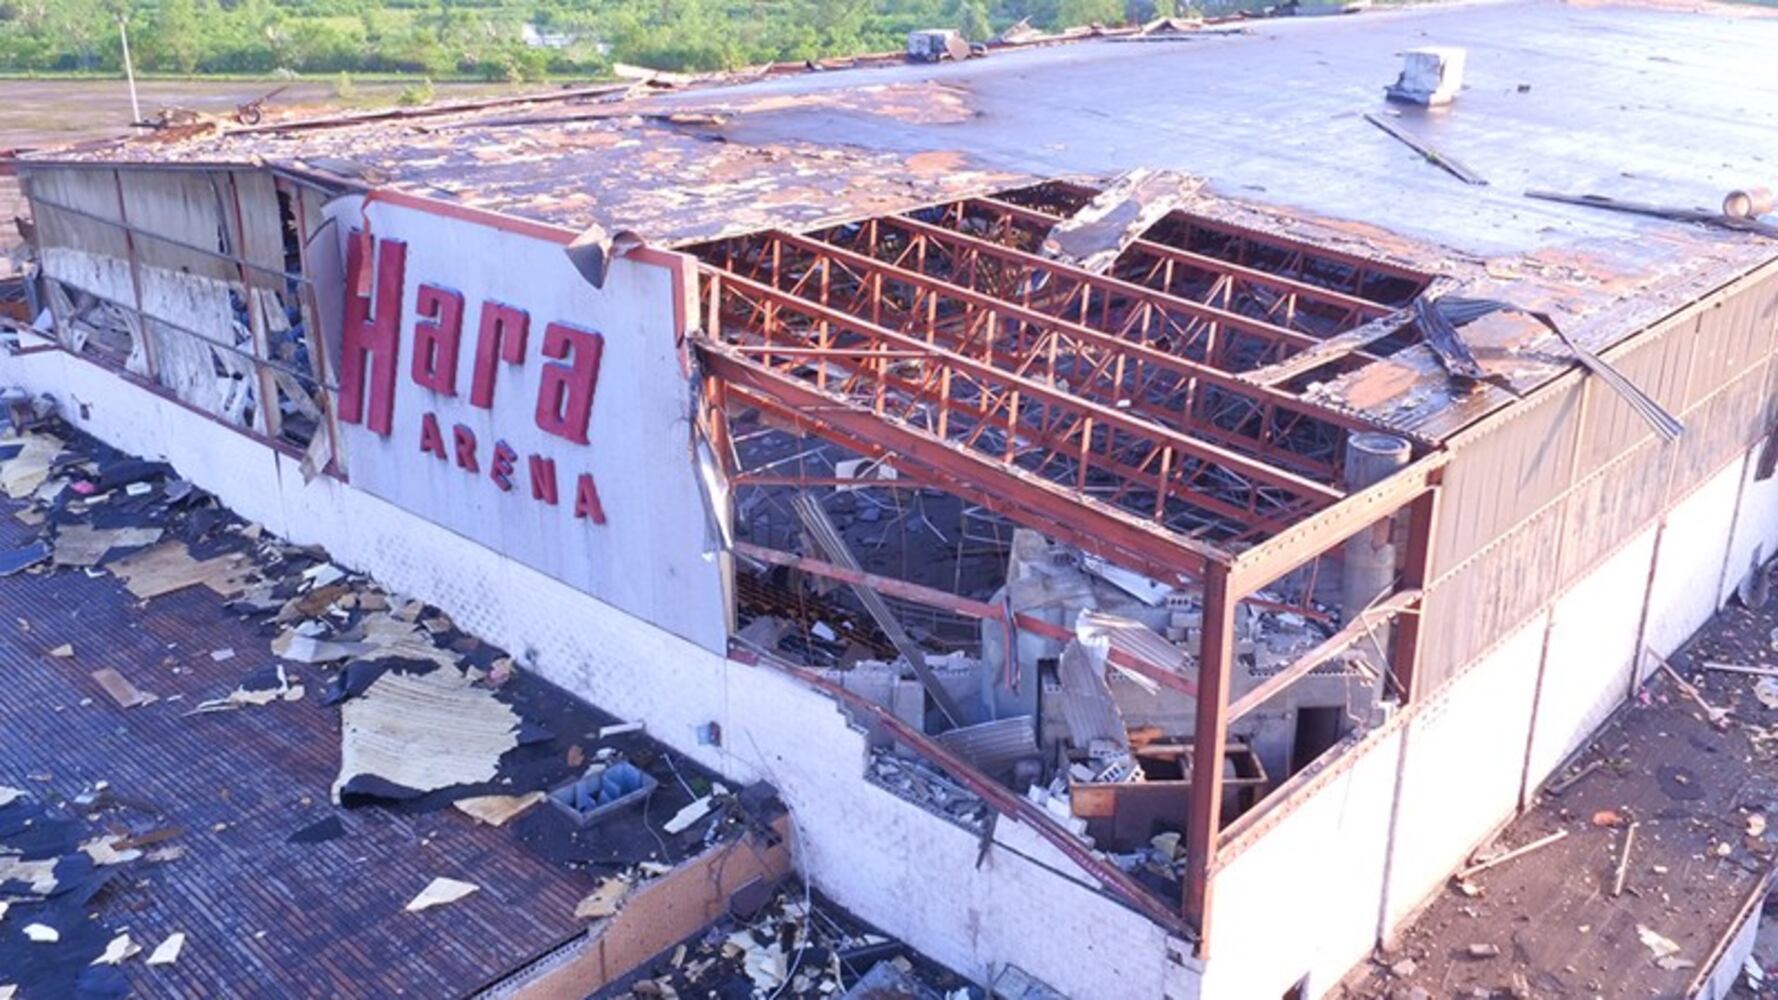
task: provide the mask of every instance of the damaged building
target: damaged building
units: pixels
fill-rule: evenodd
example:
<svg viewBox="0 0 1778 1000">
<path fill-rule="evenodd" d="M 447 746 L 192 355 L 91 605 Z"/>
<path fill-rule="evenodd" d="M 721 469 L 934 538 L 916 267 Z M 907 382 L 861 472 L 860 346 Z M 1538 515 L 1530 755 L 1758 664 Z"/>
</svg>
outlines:
<svg viewBox="0 0 1778 1000">
<path fill-rule="evenodd" d="M 11 323 L 0 369 L 17 425 L 48 414 L 122 452 L 165 463 L 249 524 L 417 602 L 406 622 L 353 605 L 351 629 L 291 630 L 278 657 L 325 668 L 342 693 L 339 797 L 492 782 L 486 753 L 525 752 L 519 717 L 450 669 L 350 676 L 370 652 L 432 663 L 449 628 L 505 650 L 503 667 L 641 725 L 707 791 L 771 786 L 785 812 L 770 838 L 753 819 L 663 860 L 676 865 L 758 836 L 823 895 L 963 978 L 1009 996 L 1252 998 L 1325 996 L 1453 891 L 1451 877 L 1514 852 L 1494 836 L 1566 779 L 1607 718 L 1666 681 L 1662 665 L 1778 551 L 1778 231 L 1767 221 L 1778 95 L 1758 61 L 1778 22 L 1753 16 L 1525 2 L 1024 38 L 943 63 L 894 59 L 599 87 L 395 112 L 188 124 L 8 159 L 30 205 L 28 319 Z M 1555 963 L 1540 991 L 1717 997 L 1742 967 L 1774 867 L 1745 844 L 1719 856 L 1735 873 L 1660 889 L 1709 901 L 1686 920 L 1640 912 L 1599 928 L 1636 957 L 1606 989 Z M 593 937 L 536 946 L 461 989 L 523 992 L 561 966 L 582 994 L 635 972 Z M 598 805 L 658 778 L 598 759 L 580 784 L 517 789 Z M 144 570 L 202 583 L 185 564 Z"/>
</svg>

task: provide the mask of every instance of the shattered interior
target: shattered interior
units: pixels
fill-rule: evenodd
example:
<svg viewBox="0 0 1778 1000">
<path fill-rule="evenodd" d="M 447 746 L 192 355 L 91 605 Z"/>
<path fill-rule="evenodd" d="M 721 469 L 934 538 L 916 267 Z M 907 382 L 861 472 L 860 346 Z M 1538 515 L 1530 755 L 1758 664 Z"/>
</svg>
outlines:
<svg viewBox="0 0 1778 1000">
<path fill-rule="evenodd" d="M 44 320 L 67 350 L 90 355 L 165 387 L 186 404 L 294 449 L 310 449 L 324 467 L 332 445 L 318 430 L 324 419 L 321 325 L 313 278 L 304 273 L 304 235 L 325 193 L 251 170 L 170 171 L 71 169 L 27 174 L 48 313 Z"/>
<path fill-rule="evenodd" d="M 1220 783 L 1221 823 L 1230 822 L 1404 699 L 1403 649 L 1387 622 L 1412 600 L 1403 582 L 1409 518 L 1386 506 L 1302 546 L 1284 535 L 1426 452 L 1361 416 L 1312 398 L 1322 373 L 1352 371 L 1416 341 L 1401 312 L 1433 279 L 1405 267 L 1194 217 L 1168 200 L 1118 221 L 1141 192 L 1052 182 L 799 233 L 774 230 L 689 247 L 703 261 L 698 355 L 708 377 L 706 428 L 734 491 L 736 645 L 751 653 L 790 660 L 896 718 L 1049 814 L 1149 890 L 1178 906 L 1187 889 L 1194 758 L 1198 751 L 1208 578 L 1239 555 L 1277 550 L 1234 595 Z M 880 749 L 868 777 L 974 829 L 987 818 L 979 797 L 935 771 L 879 723 Z M 1093 270 L 1071 252 L 1070 241 L 1100 253 Z M 1352 438 L 1373 442 L 1355 467 L 1347 460 Z M 1096 234 L 1069 227 L 1079 219 L 1109 220 Z"/>
</svg>

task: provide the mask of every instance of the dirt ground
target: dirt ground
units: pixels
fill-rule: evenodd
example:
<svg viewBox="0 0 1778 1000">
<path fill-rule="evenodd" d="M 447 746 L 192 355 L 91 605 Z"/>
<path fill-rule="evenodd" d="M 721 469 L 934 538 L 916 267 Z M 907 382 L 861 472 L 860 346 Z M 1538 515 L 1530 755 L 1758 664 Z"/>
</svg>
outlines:
<svg viewBox="0 0 1778 1000">
<path fill-rule="evenodd" d="M 0 80 L 0 151 L 39 148 L 128 133 L 132 117 L 128 86 L 122 79 Z M 147 80 L 137 83 L 142 115 L 150 117 L 164 107 L 182 107 L 209 113 L 231 113 L 235 107 L 284 87 L 267 105 L 268 115 L 300 116 L 343 107 L 370 107 L 392 105 L 413 80 L 353 80 L 351 100 L 340 99 L 331 80 Z M 0 278 L 10 273 L 10 251 L 18 244 L 18 235 L 10 220 L 24 212 L 15 180 L 0 175 Z M 434 88 L 438 100 L 461 99 L 503 92 L 504 85 L 442 83 Z"/>
</svg>

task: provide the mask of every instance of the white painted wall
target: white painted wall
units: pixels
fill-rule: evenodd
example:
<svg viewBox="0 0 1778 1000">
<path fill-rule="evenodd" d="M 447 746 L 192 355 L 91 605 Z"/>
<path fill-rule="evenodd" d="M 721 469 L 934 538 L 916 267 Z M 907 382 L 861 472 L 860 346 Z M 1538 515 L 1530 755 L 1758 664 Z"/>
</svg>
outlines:
<svg viewBox="0 0 1778 1000">
<path fill-rule="evenodd" d="M 1345 972 L 1369 954 L 1375 942 L 1379 897 L 1390 840 L 1388 829 L 1401 745 L 1401 730 L 1375 740 L 1347 767 L 1216 875 L 1212 903 L 1212 950 L 1205 969 L 1203 996 L 1208 1000 L 1249 1000 L 1279 998 L 1307 976 L 1309 997 L 1319 996 L 1336 985 Z"/>
<path fill-rule="evenodd" d="M 820 888 L 851 910 L 966 975 L 985 979 L 1009 961 L 1075 998 L 1198 1000 L 1200 967 L 1185 947 L 1140 915 L 1094 891 L 1084 873 L 1020 823 L 1002 820 L 987 862 L 977 871 L 977 836 L 861 780 L 867 754 L 864 735 L 849 725 L 833 701 L 774 669 L 730 661 L 371 495 L 324 476 L 304 485 L 296 461 L 88 362 L 58 352 L 0 358 L 0 382 L 56 395 L 71 421 L 104 440 L 141 455 L 165 459 L 238 512 L 299 543 L 325 545 L 339 563 L 373 574 L 388 587 L 443 607 L 464 628 L 530 659 L 537 673 L 610 711 L 647 722 L 650 733 L 739 782 L 765 778 L 778 786 L 796 821 L 798 858 Z M 721 724 L 725 746 L 699 747 L 693 731 L 712 719 Z"/>
<path fill-rule="evenodd" d="M 1477 844 L 1517 808 L 1535 685 L 1542 654 L 1547 615 L 1540 614 L 1433 696 L 1407 727 L 1399 799 L 1413 808 L 1396 807 L 1390 870 L 1385 890 L 1386 908 L 1382 925 L 1386 932 L 1414 913 L 1464 861 Z M 1453 780 L 1453 762 L 1461 762 L 1462 780 Z"/>
<path fill-rule="evenodd" d="M 1744 461 L 1736 461 L 1715 474 L 1673 508 L 1667 515 L 1651 595 L 1643 644 L 1668 657 L 1714 614 L 1719 605 L 1720 584 Z"/>
<path fill-rule="evenodd" d="M 352 485 L 718 653 L 726 650 L 728 626 L 723 593 L 723 569 L 710 534 L 711 516 L 695 478 L 689 381 L 678 356 L 673 271 L 626 257 L 613 261 L 602 288 L 583 279 L 557 242 L 385 201 L 354 198 L 336 199 L 327 210 L 342 246 L 353 228 L 368 228 L 384 252 L 397 240 L 406 248 L 391 434 L 385 437 L 340 416 L 343 444 Z M 547 326 L 558 322 L 604 338 L 585 445 L 541 430 L 536 416 L 546 368 L 567 362 L 544 357 Z M 428 284 L 461 295 L 460 346 L 452 394 L 421 386 L 412 376 L 420 290 Z M 482 308 L 489 302 L 524 309 L 529 319 L 521 362 L 496 361 L 491 407 L 470 403 Z M 552 506 L 532 497 L 528 458 L 534 454 L 555 461 L 558 500 Z M 575 485 L 582 473 L 592 474 L 607 522 L 575 516 Z M 496 441 L 507 442 L 516 454 L 510 490 L 500 490 L 489 475 Z M 459 425 L 474 437 L 474 472 L 458 466 L 452 435 Z M 429 414 L 438 422 L 446 458 L 422 451 L 422 419 Z"/>
<path fill-rule="evenodd" d="M 1637 634 L 1653 556 L 1656 530 L 1652 525 L 1611 556 L 1558 600 L 1554 607 L 1527 766 L 1527 787 L 1539 788 L 1561 762 L 1586 741 L 1588 737 L 1628 696 L 1637 658 Z"/>
<path fill-rule="evenodd" d="M 1761 482 L 1755 479 L 1759 449 L 1755 448 L 1744 464 L 1739 507 L 1735 516 L 1734 534 L 1729 546 L 1718 607 L 1728 603 L 1747 572 L 1757 548 L 1761 560 L 1768 560 L 1778 553 L 1778 474 Z"/>
<path fill-rule="evenodd" d="M 1610 556 L 1541 614 L 1502 642 L 1434 698 L 1398 732 L 1362 745 L 1348 775 L 1319 791 L 1227 866 L 1214 886 L 1213 949 L 1205 971 L 1204 996 L 1215 998 L 1275 997 L 1308 975 L 1310 997 L 1323 995 L 1380 940 L 1421 908 L 1474 848 L 1513 816 L 1524 773 L 1534 789 L 1606 719 L 1628 693 L 1645 593 L 1649 595 L 1645 641 L 1666 655 L 1684 643 L 1720 606 L 1720 581 L 1732 544 L 1748 553 L 1756 539 L 1766 539 L 1768 555 L 1778 546 L 1778 484 L 1750 484 L 1738 518 L 1733 515 L 1748 459 L 1732 462 L 1669 512 L 1658 549 L 1653 524 Z M 1531 699 L 1541 667 L 1544 680 L 1531 741 Z M 1387 784 L 1400 767 L 1399 788 Z"/>
</svg>

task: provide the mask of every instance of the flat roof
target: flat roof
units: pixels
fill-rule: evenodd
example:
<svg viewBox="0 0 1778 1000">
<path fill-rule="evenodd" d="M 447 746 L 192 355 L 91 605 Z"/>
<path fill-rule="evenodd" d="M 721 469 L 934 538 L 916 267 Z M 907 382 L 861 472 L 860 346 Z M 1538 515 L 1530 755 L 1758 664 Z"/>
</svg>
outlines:
<svg viewBox="0 0 1778 1000">
<path fill-rule="evenodd" d="M 269 640 L 283 628 L 197 584 L 141 601 L 112 573 L 61 567 L 0 576 L 0 665 L 9 686 L 0 715 L 0 860 L 13 850 L 38 803 L 77 826 L 79 840 L 123 837 L 137 852 L 88 875 L 57 861 L 58 877 L 80 876 L 81 884 L 48 902 L 0 885 L 0 900 L 15 900 L 0 930 L 0 984 L 15 983 L 23 997 L 59 995 L 114 934 L 127 932 L 146 955 L 173 933 L 186 935 L 177 962 L 159 967 L 132 960 L 119 966 L 134 996 L 203 998 L 237 982 L 280 996 L 456 996 L 488 986 L 587 933 L 576 907 L 604 876 L 646 859 L 675 865 L 700 851 L 702 825 L 675 837 L 663 825 L 693 797 L 674 777 L 706 784 L 716 776 L 638 732 L 599 738 L 601 727 L 620 720 L 519 669 L 497 697 L 548 738 L 508 751 L 497 778 L 467 792 L 500 795 L 550 788 L 581 773 L 569 744 L 588 757 L 604 746 L 620 747 L 661 782 L 647 807 L 580 833 L 543 803 L 497 827 L 449 807 L 465 786 L 353 808 L 334 807 L 329 788 L 342 768 L 342 712 L 321 698 L 335 670 L 278 659 Z M 138 476 L 152 488 L 139 498 L 120 487 L 93 496 L 80 516 L 67 489 L 53 506 L 0 497 L 0 548 L 12 556 L 56 525 L 58 540 L 88 519 L 97 527 L 152 526 L 208 558 L 252 550 L 233 515 L 195 500 L 168 501 L 167 471 L 75 435 L 66 441 L 68 462 L 94 460 L 101 475 Z M 193 711 L 278 664 L 301 695 L 235 711 Z M 466 665 L 486 664 L 501 651 L 452 627 L 424 641 Z M 404 909 L 434 878 L 472 882 L 480 892 L 420 913 Z M 123 707 L 99 675 L 108 670 L 154 701 Z M 22 929 L 35 921 L 57 928 L 61 942 L 27 943 Z M 24 848 L 30 859 L 57 856 L 41 836 Z M 81 795 L 102 787 L 98 802 L 81 807 Z M 277 575 L 256 556 L 244 565 Z"/>
<path fill-rule="evenodd" d="M 1778 126 L 1778 85 L 1762 55 L 1778 45 L 1778 19 L 1755 11 L 1512 0 L 1379 10 L 1348 17 L 1271 19 L 1210 27 L 1165 41 L 1106 38 L 1007 50 L 959 63 L 874 65 L 636 96 L 641 87 L 328 126 L 271 125 L 167 142 L 155 138 L 34 155 L 44 159 L 284 163 L 575 228 L 633 229 L 654 243 L 676 245 L 769 228 L 808 229 L 1054 177 L 1104 177 L 1139 167 L 1174 169 L 1208 180 L 1191 212 L 1456 277 L 1466 290 L 1549 310 L 1583 344 L 1600 349 L 1778 255 L 1778 244 L 1759 236 L 1529 199 L 1533 187 L 1686 207 L 1715 207 L 1727 191 L 1769 180 Z M 1428 350 L 1419 347 L 1319 387 L 1326 398 L 1427 438 L 1442 438 L 1572 365 L 1572 356 L 1532 323 L 1496 316 L 1464 328 L 1466 340 L 1498 384 L 1453 385 Z M 1468 49 L 1467 87 L 1451 107 L 1430 111 L 1389 106 L 1382 97 L 1406 48 L 1432 44 Z M 1363 117 L 1399 113 L 1393 120 L 1481 174 L 1487 185 L 1463 184 Z"/>
</svg>

